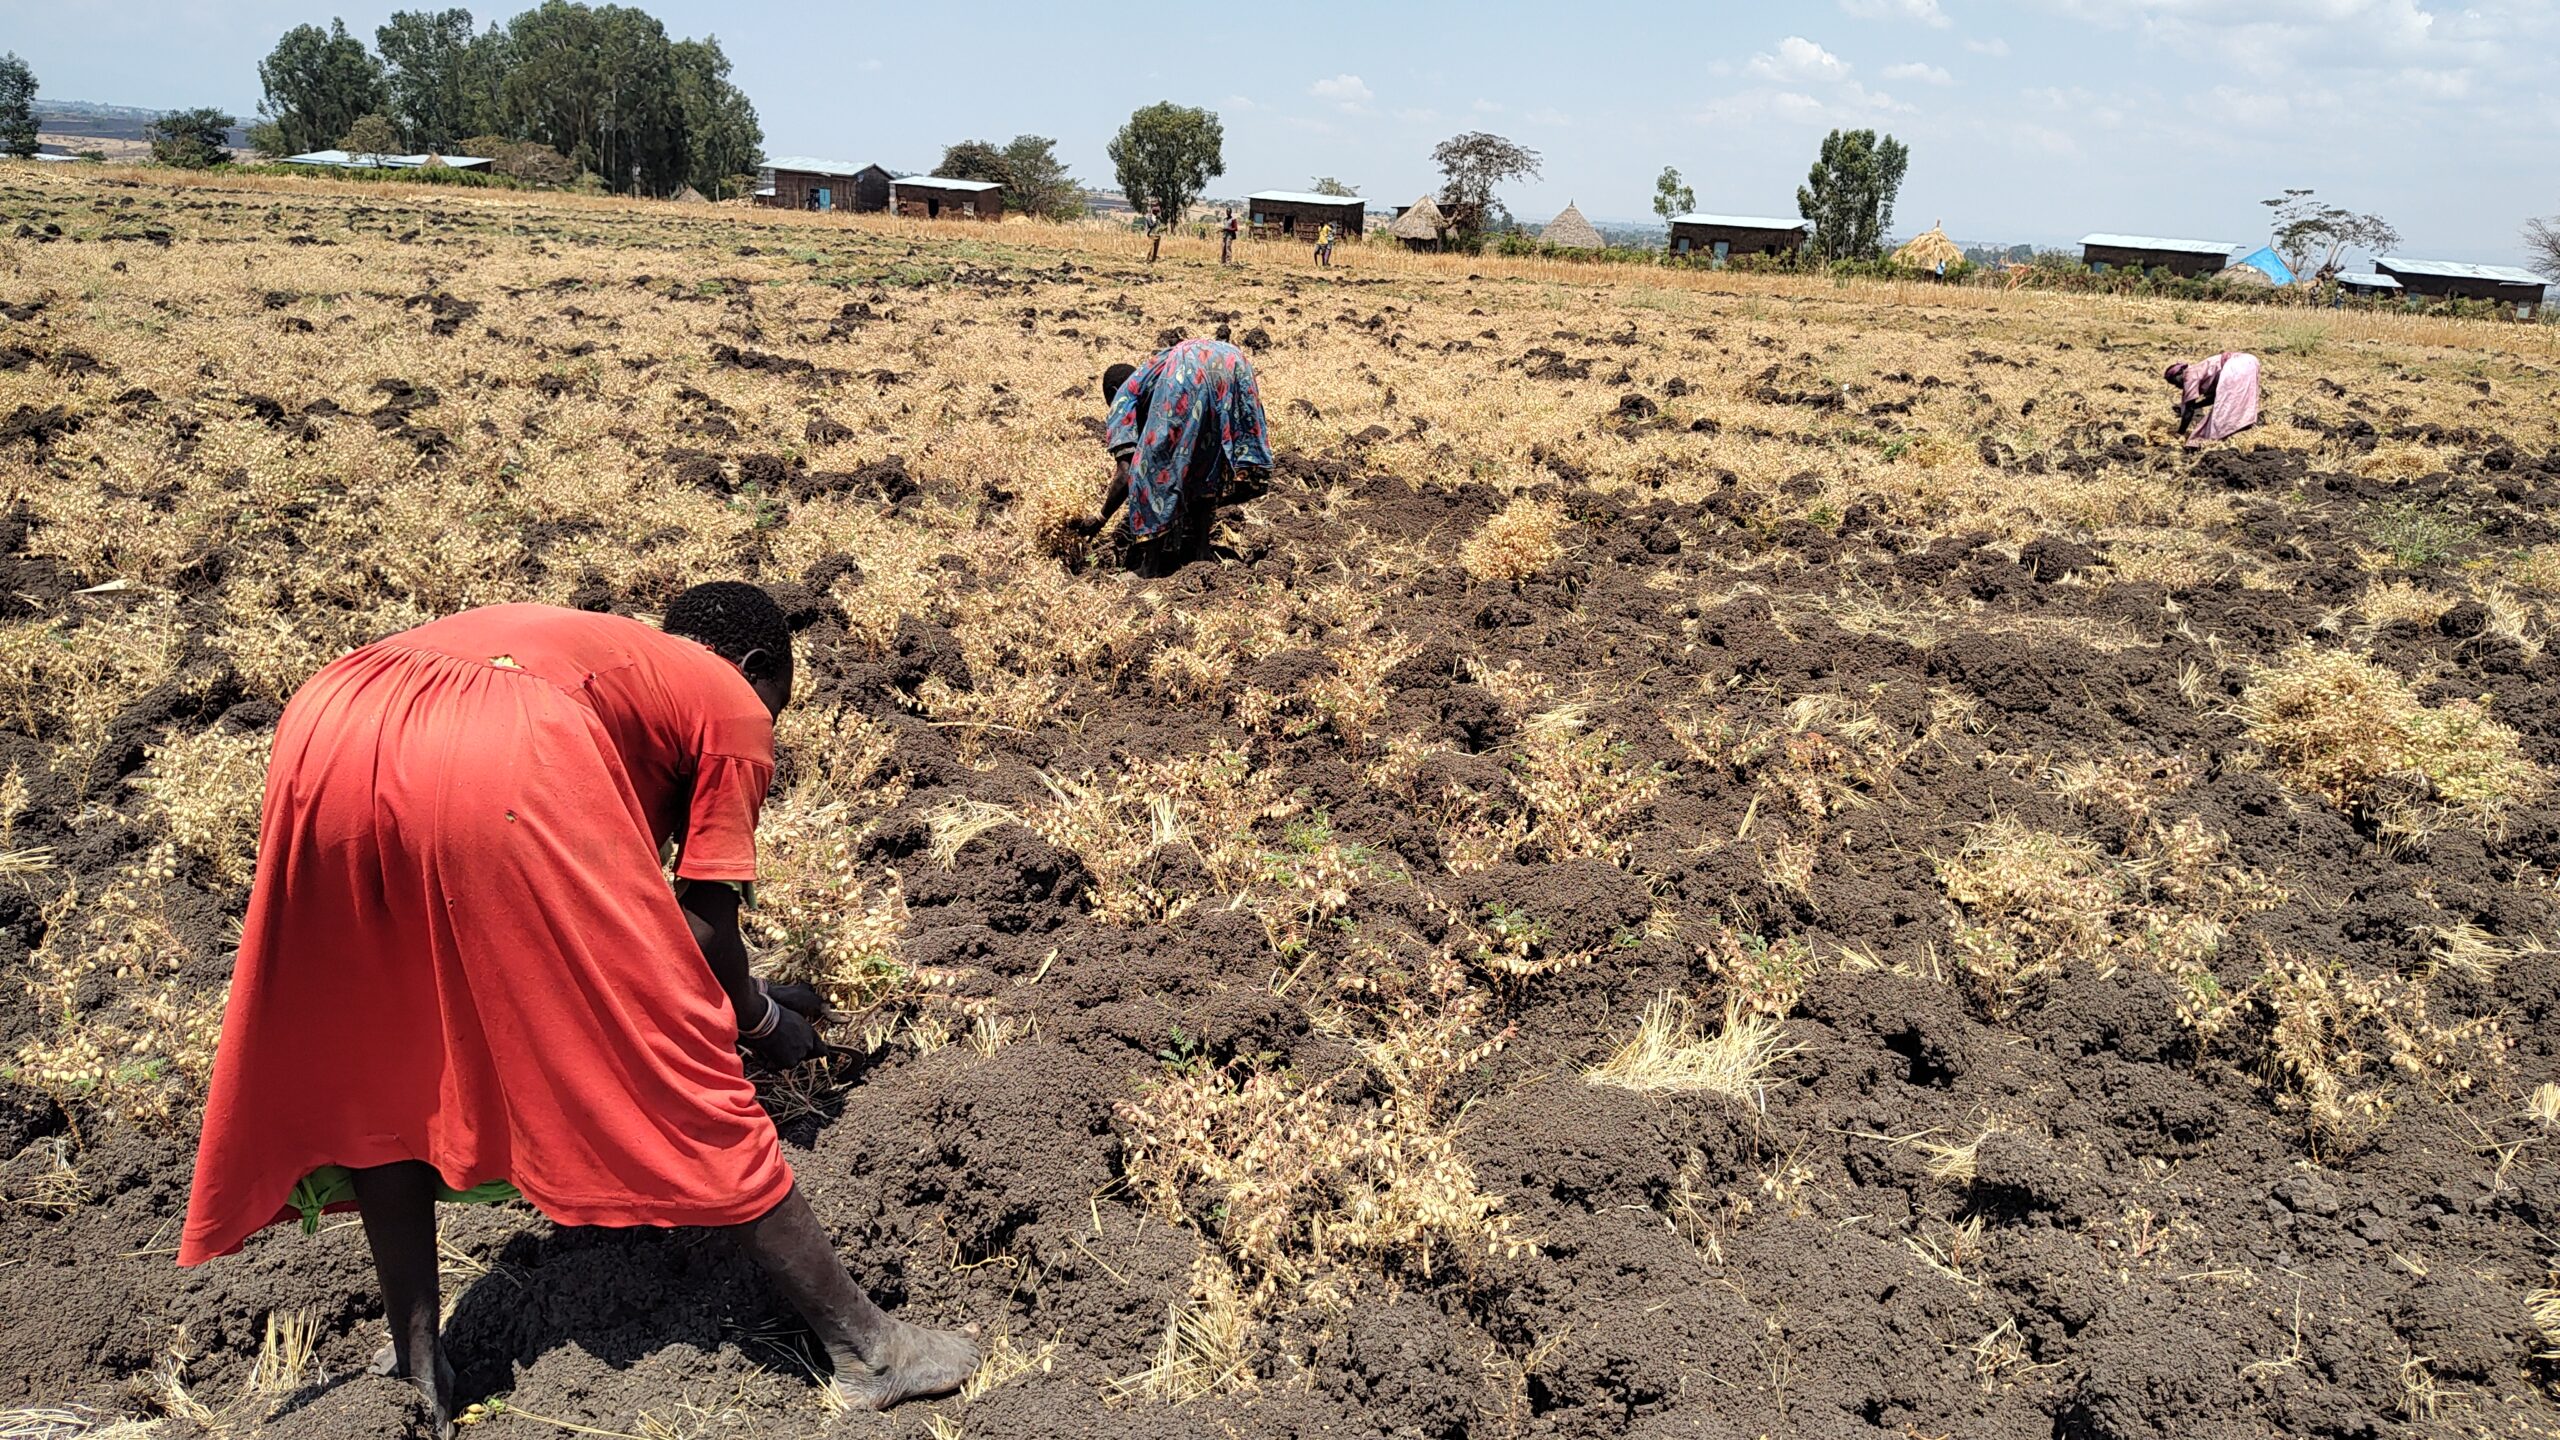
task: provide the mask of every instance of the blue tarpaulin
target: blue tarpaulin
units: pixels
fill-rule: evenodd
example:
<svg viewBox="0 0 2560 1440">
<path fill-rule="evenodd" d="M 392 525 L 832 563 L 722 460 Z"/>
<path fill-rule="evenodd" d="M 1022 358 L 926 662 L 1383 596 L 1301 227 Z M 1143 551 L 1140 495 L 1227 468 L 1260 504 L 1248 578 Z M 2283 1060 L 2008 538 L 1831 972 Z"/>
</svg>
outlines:
<svg viewBox="0 0 2560 1440">
<path fill-rule="evenodd" d="M 2292 284 L 2295 278 L 2282 259 L 2272 248 L 2268 246 L 2238 260 L 2235 265 L 2246 266 L 2257 269 L 2266 274 L 2278 287 Z"/>
</svg>

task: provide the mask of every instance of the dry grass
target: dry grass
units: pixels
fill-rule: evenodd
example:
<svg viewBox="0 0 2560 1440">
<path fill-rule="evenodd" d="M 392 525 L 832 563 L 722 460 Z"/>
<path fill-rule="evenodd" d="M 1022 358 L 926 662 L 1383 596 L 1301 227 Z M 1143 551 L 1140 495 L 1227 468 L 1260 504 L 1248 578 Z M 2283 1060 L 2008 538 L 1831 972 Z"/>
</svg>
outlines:
<svg viewBox="0 0 2560 1440">
<path fill-rule="evenodd" d="M 2287 892 L 2228 857 L 2228 838 L 2191 815 L 2167 824 L 2154 812 L 2155 797 L 2138 786 L 2117 786 L 2100 767 L 2060 771 L 2060 787 L 2090 805 L 2115 805 L 2130 833 L 2122 852 L 2109 854 L 2089 838 L 2039 830 L 2006 814 L 1973 827 L 1963 848 L 1937 862 L 1939 879 L 1954 909 L 1949 921 L 1958 972 L 1976 1005 L 1995 1019 L 2011 1014 L 2033 993 L 2073 970 L 2103 974 L 2119 965 L 2138 964 L 2168 975 L 2186 992 L 2182 1012 L 2192 1025 L 2207 1023 L 2227 1005 L 2212 967 L 2235 921 L 2283 902 Z"/>
<path fill-rule="evenodd" d="M 1079 859 L 1104 924 L 1171 928 L 1232 906 L 1263 925 L 1272 993 L 1303 1007 L 1350 1074 L 1301 1074 L 1277 1056 L 1189 1057 L 1120 1107 L 1134 1202 L 1201 1233 L 1208 1254 L 1125 1398 L 1171 1402 L 1271 1383 L 1301 1306 L 1464 1273 L 1527 1242 L 1455 1137 L 1560 973 L 1618 964 L 1620 947 L 1688 946 L 1703 992 L 1657 1000 L 1592 1080 L 1750 1096 L 1786 1054 L 1782 1025 L 1819 971 L 1886 968 L 1807 911 L 1944 825 L 1917 776 L 2004 770 L 2002 713 L 1956 688 L 1897 694 L 1857 673 L 1799 695 L 1742 666 L 1700 665 L 1719 606 L 1763 600 L 1778 632 L 2140 652 L 2146 628 L 1904 584 L 1896 559 L 1946 535 L 1991 535 L 1996 554 L 2065 531 L 2113 562 L 2050 588 L 2283 584 L 2242 530 L 2252 507 L 2170 463 L 2154 355 L 2267 341 L 2267 314 L 2223 306 L 1348 249 L 1343 276 L 1252 246 L 1247 286 L 1186 236 L 1142 269 L 1142 242 L 1105 228 L 980 227 L 513 194 L 406 195 L 310 180 L 153 175 L 181 245 L 117 246 L 0 242 L 9 299 L 45 297 L 46 345 L 79 346 L 115 373 L 70 385 L 36 365 L 0 372 L 0 412 L 65 403 L 84 423 L 48 446 L 0 445 L 0 480 L 28 509 L 30 557 L 99 592 L 0 630 L 0 725 L 50 745 L 59 774 L 0 777 L 0 877 L 47 907 L 15 1072 L 92 1114 L 184 1125 L 212 1053 L 223 962 L 182 940 L 170 896 L 252 873 L 256 742 L 191 725 L 116 728 L 143 703 L 211 694 L 227 667 L 250 695 L 278 701 L 335 654 L 461 606 L 608 590 L 645 608 L 755 556 L 768 580 L 825 572 L 812 676 L 934 662 L 887 710 L 830 687 L 785 714 L 752 936 L 766 972 L 820 984 L 852 1045 L 909 1045 L 955 1067 L 1033 1033 L 1053 985 L 985 1002 L 986 977 L 915 965 L 905 897 L 1020 824 Z M 2303 961 L 2225 993 L 2238 918 L 2276 893 L 2176 802 L 2178 757 L 2034 756 L 2014 773 L 2044 775 L 2089 825 L 1994 820 L 1933 858 L 1949 904 L 1946 938 L 1891 969 L 1949 976 L 1994 1017 L 2068 977 L 2142 964 L 2177 978 L 2199 1043 L 2230 1050 L 2326 1152 L 2416 1096 L 2488 1089 L 2496 1038 L 2429 1009 L 2437 977 L 2492 978 L 2525 941 L 2445 918 L 2427 977 L 2370 982 Z M 1254 506 L 1229 517 L 1215 586 L 1137 582 L 1068 528 L 1102 491 L 1095 370 L 1216 309 L 1275 332 L 1261 365 L 1278 450 L 1435 490 L 1472 482 L 1505 499 L 1483 524 L 1382 528 L 1355 488 L 1279 476 L 1277 499 L 1328 526 L 1321 554 Z M 2305 791 L 2364 814 L 2486 825 L 2542 782 L 2483 702 L 2418 707 L 2398 677 L 2259 654 L 2197 620 L 2182 688 L 2201 722 L 2240 673 L 2266 755 Z M 2287 369 L 2320 374 L 2417 429 L 2481 424 L 2466 387 L 2434 383 L 2450 346 L 2498 372 L 2502 430 L 2527 454 L 2560 444 L 2549 329 L 2346 312 L 2280 326 Z M 2530 656 L 2560 602 L 2560 548 L 2469 561 L 2468 515 L 2400 507 L 2349 520 L 2385 572 L 2323 632 L 2352 639 L 2475 598 Z M 1660 898 L 1696 910 L 1591 941 L 1509 899 L 1469 909 L 1438 887 L 1509 863 L 1634 865 L 1672 847 L 1720 874 L 1728 845 L 1759 893 Z M 1685 550 L 1634 615 L 1602 611 L 1603 544 L 1552 498 L 1557 486 L 1674 513 Z M 1816 1171 L 1787 1158 L 1727 1190 L 1697 1157 L 1664 1212 L 1712 1264 L 1754 1215 L 1810 1214 Z M 1465 623 L 1421 633 L 1403 598 L 1449 569 L 1538 614 L 1549 651 Z M 125 875 L 64 877 L 24 834 L 40 822 L 139 824 L 150 846 Z M 1493 711 L 1483 756 L 1418 713 L 1388 676 L 1428 650 Z M 33 795 L 86 778 L 127 740 L 149 748 L 126 815 L 37 816 Z M 1662 426 L 1611 421 L 1621 384 L 1558 383 L 1514 362 L 1529 344 L 1557 345 L 1662 398 Z M 36 1147 L 5 1175 L 8 1201 L 52 1213 L 89 1201 L 74 1149 Z M 1220 721 L 1132 761 L 1107 748 L 1133 705 Z M 1932 1221 L 1912 1254 L 1965 1286 L 1980 1279 L 1984 1231 Z M 483 306 L 461 336 L 433 338 L 404 299 L 432 283 Z M 1965 1350 L 1986 1385 L 2027 1365 L 1994 1311 Z M 1528 1374 L 1573 1341 L 1559 1333 L 1490 1359 L 1529 1422 Z M 2452 451 L 2398 443 L 2319 467 L 2431 474 Z M 919 491 L 893 505 L 857 485 L 797 485 L 896 458 Z M 844 372 L 821 383 L 714 359 L 725 343 Z M 999 1341 L 973 1387 L 1016 1380 L 1052 1353 Z M 41 172 L 20 182 L 75 208 L 127 192 Z M 1358 780 L 1320 794 L 1280 762 L 1315 748 Z M 1938 1135 L 1925 1163 L 1959 1186 L 1979 1137 Z M 807 1071 L 772 1083 L 777 1109 L 820 1108 L 830 1083 Z M 1822 571 L 1770 536 L 1801 524 L 1841 541 Z M 2336 423 L 2346 405 L 2288 381 L 2283 406 Z M 919 822 L 919 853 L 875 864 L 873 840 Z M 1777 389 L 1837 393 L 1820 409 L 1769 399 L 1755 377 L 1774 364 Z M 340 243 L 283 247 L 267 207 Z M 642 1421 L 653 1436 L 712 1428 L 682 1406 Z M 1410 815 L 1415 844 L 1372 840 L 1379 811 Z M 214 1419 L 173 1366 L 168 1410 Z M 450 243 L 405 247 L 373 206 Z M 386 418 L 387 379 L 436 400 Z M 207 266 L 199 233 L 256 262 Z M 1988 445 L 2073 465 L 1991 464 Z"/>
<path fill-rule="evenodd" d="M 2350 1153 L 2371 1141 L 2406 1092 L 2450 1099 L 2503 1072 L 2510 1043 L 2497 1016 L 2439 1019 L 2425 983 L 2396 976 L 2359 977 L 2340 966 L 2282 957 L 2240 1000 L 2258 1027 L 2261 1071 L 2278 1109 L 2301 1117 L 2315 1153 L 2332 1156 Z"/>
<path fill-rule="evenodd" d="M 270 735 L 263 732 L 239 734 L 216 731 L 173 737 L 148 751 L 146 772 L 132 782 L 146 798 L 147 817 L 180 851 L 203 861 L 220 884 L 248 885 L 255 862 Z"/>
<path fill-rule="evenodd" d="M 1458 561 L 1471 576 L 1490 584 L 1514 584 L 1544 573 L 1554 567 L 1563 554 L 1562 536 L 1567 522 L 1562 507 L 1552 502 L 1521 498 L 1514 498 L 1461 546 Z"/>
<path fill-rule="evenodd" d="M 1248 1352 L 1254 1324 L 1246 1298 L 1231 1272 L 1216 1259 L 1204 1256 L 1194 1264 L 1192 1297 L 1169 1306 L 1165 1331 L 1152 1363 L 1143 1372 L 1111 1381 L 1110 1392 L 1121 1397 L 1137 1396 L 1176 1404 L 1253 1387 L 1256 1383 Z"/>
<path fill-rule="evenodd" d="M 1647 1007 L 1634 1035 L 1606 1060 L 1584 1072 L 1587 1082 L 1638 1091 L 1705 1091 L 1757 1103 L 1771 1069 L 1798 1048 L 1785 1043 L 1779 1023 L 1766 1014 L 1746 1011 L 1738 1001 L 1728 1004 L 1720 1027 L 1710 1036 L 1700 1023 L 1692 999 L 1672 992 L 1656 998 Z"/>
<path fill-rule="evenodd" d="M 1496 1198 L 1483 1192 L 1445 1124 L 1392 1100 L 1372 1110 L 1337 1097 L 1339 1078 L 1309 1084 L 1280 1072 L 1239 1064 L 1179 1071 L 1156 1082 L 1143 1098 L 1119 1105 L 1128 1145 L 1126 1168 L 1134 1188 L 1170 1219 L 1185 1217 L 1184 1198 L 1196 1185 L 1218 1201 L 1204 1228 L 1245 1268 L 1258 1300 L 1302 1293 L 1315 1298 L 1355 1292 L 1369 1274 L 1427 1280 L 1437 1271 L 1489 1254 L 1519 1253 L 1529 1248 Z"/>
<path fill-rule="evenodd" d="M 32 1406 L 0 1410 L 0 1440 L 143 1440 L 163 1433 L 161 1421 L 104 1416 L 80 1407 Z"/>
<path fill-rule="evenodd" d="M 2254 738 L 2296 786 L 2341 809 L 2374 817 L 2387 829 L 2425 828 L 2437 814 L 2462 825 L 2490 826 L 2506 808 L 2543 793 L 2549 783 L 2541 767 L 2524 755 L 2515 731 L 2490 717 L 2487 699 L 2455 699 L 2434 707 L 2423 704 L 2408 681 L 2371 660 L 2347 652 L 2303 648 L 2260 671 L 2240 707 Z"/>
</svg>

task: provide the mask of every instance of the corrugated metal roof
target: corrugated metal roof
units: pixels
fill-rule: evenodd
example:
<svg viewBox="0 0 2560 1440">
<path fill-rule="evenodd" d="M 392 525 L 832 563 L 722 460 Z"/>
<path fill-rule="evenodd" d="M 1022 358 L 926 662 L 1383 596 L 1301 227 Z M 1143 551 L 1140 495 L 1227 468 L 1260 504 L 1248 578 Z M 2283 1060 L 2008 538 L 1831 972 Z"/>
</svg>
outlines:
<svg viewBox="0 0 2560 1440">
<path fill-rule="evenodd" d="M 1801 219 L 1793 219 L 1693 213 L 1673 217 L 1669 224 L 1692 224 L 1741 229 L 1786 231 L 1806 229 L 1809 223 Z"/>
<path fill-rule="evenodd" d="M 1366 205 L 1360 196 L 1325 195 L 1306 192 L 1268 191 L 1254 193 L 1246 197 L 1249 202 L 1267 201 L 1280 203 L 1325 206 Z"/>
<path fill-rule="evenodd" d="M 800 156 L 789 156 L 769 159 L 762 168 L 771 171 L 787 171 L 851 177 L 871 167 L 838 160 Z"/>
<path fill-rule="evenodd" d="M 457 155 L 415 154 L 408 155 L 352 153 L 341 149 L 330 149 L 285 157 L 281 163 L 353 169 L 404 169 L 425 168 L 432 161 L 454 168 L 466 168 L 494 164 L 490 158 Z"/>
<path fill-rule="evenodd" d="M 2385 255 L 2374 262 L 2378 270 L 2441 278 L 2478 280 L 2504 284 L 2542 286 L 2552 283 L 2544 277 L 2516 267 L 2412 259 Z"/>
<path fill-rule="evenodd" d="M 2239 247 L 2229 242 L 2192 240 L 2101 233 L 2084 236 L 2082 243 L 2084 247 L 2093 246 L 2122 249 L 2209 254 L 2229 256 Z"/>
<path fill-rule="evenodd" d="M 899 178 L 893 181 L 893 186 L 911 186 L 973 192 L 993 191 L 1003 188 L 997 182 L 925 176 Z"/>
<path fill-rule="evenodd" d="M 2376 273 L 2341 273 L 2334 278 L 2342 285 L 2353 287 L 2395 289 L 2403 288 L 2396 279 Z"/>
</svg>

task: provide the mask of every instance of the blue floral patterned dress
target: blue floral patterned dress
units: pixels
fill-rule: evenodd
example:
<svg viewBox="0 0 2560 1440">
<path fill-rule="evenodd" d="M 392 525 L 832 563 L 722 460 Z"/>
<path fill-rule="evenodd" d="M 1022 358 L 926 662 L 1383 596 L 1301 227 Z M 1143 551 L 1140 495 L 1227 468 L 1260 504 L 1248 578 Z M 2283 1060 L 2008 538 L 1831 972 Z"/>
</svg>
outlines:
<svg viewBox="0 0 2560 1440">
<path fill-rule="evenodd" d="M 1268 468 L 1271 464 L 1265 416 L 1252 363 L 1239 349 L 1222 341 L 1185 340 L 1155 355 L 1122 386 L 1110 408 L 1106 444 L 1128 471 L 1127 505 L 1133 534 L 1141 540 L 1156 536 L 1169 525 L 1187 491 L 1196 504 L 1213 504 L 1238 468 Z"/>
</svg>

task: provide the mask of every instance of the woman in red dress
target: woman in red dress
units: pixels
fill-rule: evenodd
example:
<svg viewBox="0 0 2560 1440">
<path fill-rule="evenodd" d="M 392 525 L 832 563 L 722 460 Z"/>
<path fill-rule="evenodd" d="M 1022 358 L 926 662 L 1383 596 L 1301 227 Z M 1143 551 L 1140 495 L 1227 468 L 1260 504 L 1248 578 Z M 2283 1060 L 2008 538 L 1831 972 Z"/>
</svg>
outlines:
<svg viewBox="0 0 2560 1440">
<path fill-rule="evenodd" d="M 773 718 L 789 700 L 793 671 L 788 623 L 758 587 L 729 581 L 688 589 L 668 607 L 663 632 L 626 618 L 524 604 L 469 611 L 372 644 L 324 668 L 293 697 L 278 725 L 267 781 L 258 866 L 209 1095 L 179 1264 L 231 1254 L 264 1225 L 349 1205 L 361 1212 L 392 1331 L 389 1370 L 418 1382 L 442 1422 L 452 1412 L 451 1371 L 441 1355 L 434 1202 L 516 1192 L 561 1225 L 728 1226 L 818 1336 L 847 1398 L 877 1407 L 956 1388 L 976 1364 L 970 1337 L 891 1320 L 850 1280 L 795 1180 L 737 1055 L 741 1040 L 778 1066 L 819 1054 L 815 992 L 756 981 L 737 925 L 742 888 L 755 878 L 754 828 L 773 770 Z M 662 869 L 668 843 L 677 846 L 674 889 Z"/>
</svg>

